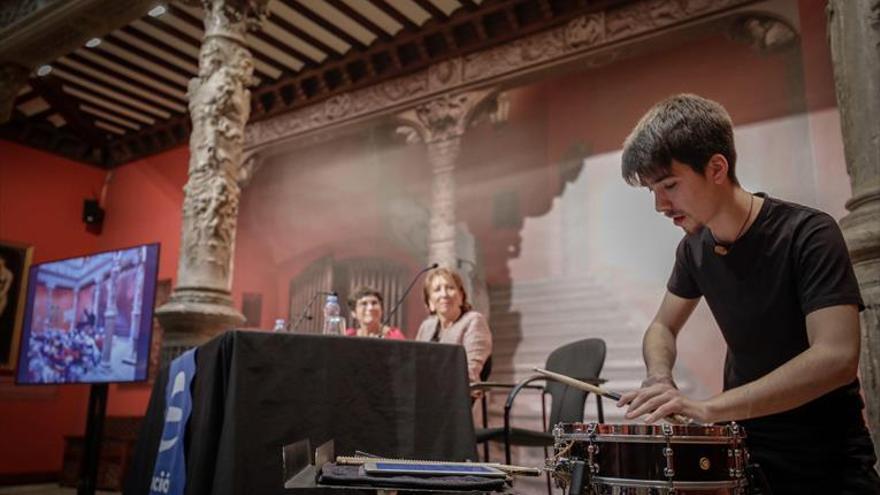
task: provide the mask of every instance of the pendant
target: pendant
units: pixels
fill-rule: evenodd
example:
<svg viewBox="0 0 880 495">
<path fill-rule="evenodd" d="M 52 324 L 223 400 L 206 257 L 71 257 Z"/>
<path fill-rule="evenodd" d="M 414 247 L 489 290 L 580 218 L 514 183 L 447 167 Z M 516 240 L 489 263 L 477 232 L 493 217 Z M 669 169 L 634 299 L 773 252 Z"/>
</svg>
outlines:
<svg viewBox="0 0 880 495">
<path fill-rule="evenodd" d="M 717 244 L 714 247 L 714 251 L 716 255 L 722 256 L 726 256 L 729 252 L 729 248 L 723 245 Z"/>
</svg>

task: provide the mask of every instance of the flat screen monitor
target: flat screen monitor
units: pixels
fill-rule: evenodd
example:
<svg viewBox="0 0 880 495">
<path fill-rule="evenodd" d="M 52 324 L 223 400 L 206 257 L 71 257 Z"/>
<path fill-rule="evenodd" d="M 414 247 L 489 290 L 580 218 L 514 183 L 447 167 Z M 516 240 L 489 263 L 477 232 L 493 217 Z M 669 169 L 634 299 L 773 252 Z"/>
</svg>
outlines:
<svg viewBox="0 0 880 495">
<path fill-rule="evenodd" d="M 78 384 L 135 382 L 147 379 L 158 263 L 159 244 L 150 244 L 31 265 L 16 377 L 17 384 Z"/>
</svg>

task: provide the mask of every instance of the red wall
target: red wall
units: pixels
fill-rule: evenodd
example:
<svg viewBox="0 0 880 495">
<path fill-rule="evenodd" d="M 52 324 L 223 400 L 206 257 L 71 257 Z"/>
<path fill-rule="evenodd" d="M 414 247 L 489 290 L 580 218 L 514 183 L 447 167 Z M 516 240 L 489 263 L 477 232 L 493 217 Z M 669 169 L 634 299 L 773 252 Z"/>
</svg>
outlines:
<svg viewBox="0 0 880 495">
<path fill-rule="evenodd" d="M 33 261 L 38 262 L 96 251 L 100 245 L 100 239 L 86 232 L 81 221 L 82 201 L 100 191 L 104 176 L 100 170 L 0 140 L 0 239 L 34 246 Z M 8 448 L 0 449 L 0 473 L 47 472 L 60 470 L 64 435 L 74 434 L 83 431 L 88 390 L 86 386 L 53 387 L 55 392 L 40 390 L 36 399 L 8 398 L 11 386 L 7 382 L 0 390 L 0 442 Z"/>
<path fill-rule="evenodd" d="M 34 263 L 149 242 L 161 242 L 159 278 L 175 278 L 181 219 L 182 188 L 186 178 L 188 150 L 184 147 L 117 168 L 110 177 L 105 204 L 106 214 L 102 236 L 87 233 L 81 220 L 82 200 L 99 196 L 107 175 L 104 171 L 0 140 L 0 239 L 33 245 Z M 0 443 L 17 448 L 0 449 L 0 474 L 45 473 L 61 471 L 63 435 L 82 435 L 89 387 L 76 385 L 40 389 L 33 398 L 22 397 L 31 386 L 12 391 L 7 378 L 0 390 Z M 148 385 L 111 386 L 108 402 L 108 415 L 142 415 L 146 407 L 149 391 Z"/>
</svg>

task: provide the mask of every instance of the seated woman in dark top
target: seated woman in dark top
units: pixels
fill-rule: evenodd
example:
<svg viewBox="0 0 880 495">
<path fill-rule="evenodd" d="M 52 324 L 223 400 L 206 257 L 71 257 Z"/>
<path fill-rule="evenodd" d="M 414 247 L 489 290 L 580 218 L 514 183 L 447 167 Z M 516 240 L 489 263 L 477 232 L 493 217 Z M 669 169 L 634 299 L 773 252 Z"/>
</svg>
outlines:
<svg viewBox="0 0 880 495">
<path fill-rule="evenodd" d="M 346 328 L 346 336 L 376 337 L 399 340 L 405 340 L 405 336 L 400 329 L 381 324 L 384 312 L 383 303 L 383 298 L 380 292 L 369 287 L 359 287 L 349 299 L 349 307 L 352 308 L 351 313 L 354 328 Z"/>
</svg>

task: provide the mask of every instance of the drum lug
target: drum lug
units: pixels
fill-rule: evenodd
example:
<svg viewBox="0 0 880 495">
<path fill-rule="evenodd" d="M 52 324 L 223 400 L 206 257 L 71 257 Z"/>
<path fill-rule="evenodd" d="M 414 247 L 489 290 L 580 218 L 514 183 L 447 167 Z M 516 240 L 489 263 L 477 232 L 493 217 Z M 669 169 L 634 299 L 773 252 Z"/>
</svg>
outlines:
<svg viewBox="0 0 880 495">
<path fill-rule="evenodd" d="M 667 442 L 667 446 L 663 450 L 663 454 L 665 458 L 666 462 L 666 466 L 664 469 L 664 476 L 671 479 L 675 476 L 674 465 L 674 453 L 672 449 Z"/>
</svg>

